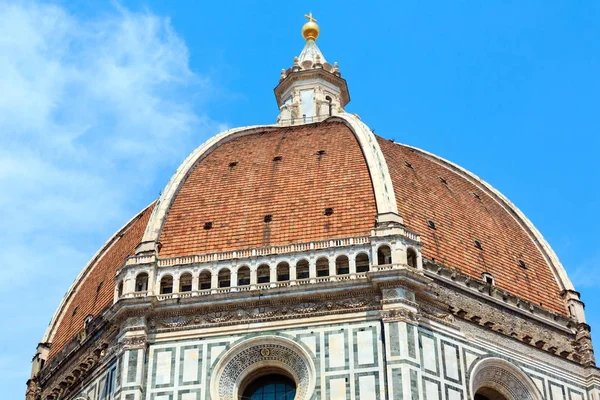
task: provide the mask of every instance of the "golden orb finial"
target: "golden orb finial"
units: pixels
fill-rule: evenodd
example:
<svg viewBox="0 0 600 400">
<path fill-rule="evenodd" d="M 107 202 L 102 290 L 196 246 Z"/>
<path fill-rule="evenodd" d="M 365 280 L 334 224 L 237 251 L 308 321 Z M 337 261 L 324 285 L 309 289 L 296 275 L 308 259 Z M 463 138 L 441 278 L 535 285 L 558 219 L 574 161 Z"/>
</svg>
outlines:
<svg viewBox="0 0 600 400">
<path fill-rule="evenodd" d="M 319 27 L 316 23 L 317 20 L 312 16 L 312 12 L 308 13 L 310 14 L 304 16 L 309 20 L 309 21 L 303 25 L 302 30 L 302 36 L 307 40 L 316 40 L 319 35 L 320 31 Z"/>
</svg>

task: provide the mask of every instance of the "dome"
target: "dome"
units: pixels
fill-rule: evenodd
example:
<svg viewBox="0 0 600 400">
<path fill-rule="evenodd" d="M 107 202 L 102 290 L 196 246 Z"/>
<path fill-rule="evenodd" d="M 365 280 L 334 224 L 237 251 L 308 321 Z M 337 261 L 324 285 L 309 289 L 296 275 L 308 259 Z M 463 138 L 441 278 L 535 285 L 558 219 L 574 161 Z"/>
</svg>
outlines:
<svg viewBox="0 0 600 400">
<path fill-rule="evenodd" d="M 439 397 L 443 383 L 448 398 L 499 396 L 518 399 L 539 399 L 539 387 L 558 386 L 563 378 L 583 396 L 581 382 L 596 365 L 583 305 L 558 258 L 540 233 L 514 204 L 478 176 L 434 154 L 378 136 L 356 115 L 345 111 L 350 95 L 337 63 L 330 67 L 311 38 L 292 68 L 284 70 L 274 91 L 280 113 L 275 124 L 239 127 L 221 132 L 196 148 L 175 171 L 159 197 L 136 215 L 108 240 L 85 266 L 61 302 L 33 358 L 27 400 L 48 400 L 89 398 L 201 398 L 238 399 L 241 395 L 275 393 L 298 399 L 360 397 L 419 397 L 413 389 L 422 387 L 427 398 Z"/>
<path fill-rule="evenodd" d="M 284 70 L 274 91 L 280 113 L 276 124 L 239 127 L 219 133 L 195 149 L 173 174 L 160 196 L 110 238 L 83 269 L 60 304 L 34 356 L 27 400 L 122 398 L 218 398 L 224 400 L 262 394 L 296 399 L 325 398 L 398 398 L 419 397 L 421 386 L 427 398 L 438 398 L 444 385 L 446 397 L 542 399 L 540 388 L 555 387 L 558 398 L 568 391 L 583 399 L 583 382 L 596 372 L 591 336 L 579 297 L 559 260 L 538 230 L 507 198 L 474 174 L 429 152 L 377 136 L 359 117 L 344 110 L 351 97 L 337 64 L 329 65 L 311 37 L 291 69 Z"/>
<path fill-rule="evenodd" d="M 98 315 L 113 303 L 115 274 L 130 256 L 147 254 L 155 251 L 159 262 L 175 264 L 195 257 L 261 249 L 271 249 L 281 246 L 371 235 L 378 225 L 387 221 L 385 215 L 397 213 L 400 219 L 390 221 L 413 233 L 421 244 L 423 258 L 428 262 L 453 269 L 479 280 L 484 273 L 492 274 L 498 288 L 558 315 L 568 316 L 563 291 L 572 289 L 564 270 L 543 238 L 517 208 L 489 185 L 464 169 L 425 151 L 375 136 L 356 116 L 341 114 L 321 122 L 296 126 L 264 126 L 240 128 L 219 134 L 194 151 L 177 170 L 158 200 L 139 213 L 108 241 L 84 269 L 63 301 L 49 328 L 44 341 L 52 343 L 50 357 L 64 350 L 65 344 L 82 330 L 85 316 Z"/>
</svg>

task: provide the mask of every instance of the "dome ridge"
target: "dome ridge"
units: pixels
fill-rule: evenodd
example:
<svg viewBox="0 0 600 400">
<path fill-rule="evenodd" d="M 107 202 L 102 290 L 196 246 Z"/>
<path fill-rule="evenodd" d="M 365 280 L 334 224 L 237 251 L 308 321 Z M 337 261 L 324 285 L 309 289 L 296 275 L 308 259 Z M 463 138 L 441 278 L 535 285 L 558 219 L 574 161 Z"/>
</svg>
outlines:
<svg viewBox="0 0 600 400">
<path fill-rule="evenodd" d="M 223 131 L 209 139 L 195 149 L 182 163 L 170 179 L 161 194 L 159 198 L 148 223 L 141 242 L 136 251 L 136 255 L 147 252 L 154 252 L 168 211 L 181 186 L 185 181 L 189 172 L 203 157 L 208 154 L 217 147 L 239 135 L 247 135 L 264 129 L 277 128 L 277 125 L 252 125 L 242 127 L 234 128 Z"/>
<path fill-rule="evenodd" d="M 500 204 L 506 209 L 511 212 L 511 214 L 520 224 L 527 231 L 532 235 L 532 241 L 541 251 L 547 259 L 548 264 L 551 266 L 557 280 L 561 287 L 561 290 L 574 290 L 574 287 L 568 276 L 564 267 L 558 258 L 555 252 L 541 233 L 519 208 L 497 189 L 474 173 L 449 160 L 427 151 L 416 147 L 396 142 L 393 143 L 400 145 L 419 152 L 427 156 L 434 161 L 440 163 L 445 167 L 456 173 L 459 173 L 487 191 Z"/>
<path fill-rule="evenodd" d="M 67 291 L 54 313 L 42 338 L 41 343 L 50 343 L 54 342 L 54 337 L 71 303 L 78 293 L 84 280 L 96 269 L 101 261 L 132 227 L 143 217 L 146 212 L 155 206 L 156 201 L 153 201 L 130 219 L 115 232 L 98 250 L 81 270 Z M 109 282 L 105 285 L 112 288 L 113 283 Z"/>
</svg>

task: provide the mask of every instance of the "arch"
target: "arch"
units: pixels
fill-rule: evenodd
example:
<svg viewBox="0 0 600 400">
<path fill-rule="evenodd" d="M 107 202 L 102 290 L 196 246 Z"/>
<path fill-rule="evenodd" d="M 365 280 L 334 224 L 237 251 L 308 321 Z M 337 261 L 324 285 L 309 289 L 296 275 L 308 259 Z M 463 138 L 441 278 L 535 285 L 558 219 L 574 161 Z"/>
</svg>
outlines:
<svg viewBox="0 0 600 400">
<path fill-rule="evenodd" d="M 258 284 L 271 282 L 270 281 L 270 266 L 266 264 L 262 264 L 258 266 L 257 271 L 257 282 Z"/>
<path fill-rule="evenodd" d="M 321 257 L 317 259 L 316 264 L 316 271 L 317 277 L 320 277 L 329 276 L 329 261 L 327 257 Z"/>
<path fill-rule="evenodd" d="M 378 265 L 385 265 L 392 264 L 392 259 L 391 250 L 389 246 L 387 245 L 382 245 L 377 248 L 377 257 Z"/>
<path fill-rule="evenodd" d="M 313 397 L 316 380 L 316 370 L 310 354 L 299 344 L 283 336 L 267 335 L 261 335 L 240 341 L 234 345 L 219 358 L 214 368 L 210 383 L 211 398 L 223 400 L 238 400 L 242 391 L 253 381 L 257 378 L 269 374 L 279 374 L 289 378 L 296 384 L 296 395 L 293 400 L 307 400 Z"/>
<path fill-rule="evenodd" d="M 240 286 L 245 286 L 250 284 L 250 268 L 247 266 L 242 266 L 238 268 L 237 277 L 237 285 Z"/>
<path fill-rule="evenodd" d="M 290 279 L 290 271 L 289 264 L 286 262 L 280 262 L 277 266 L 276 268 L 277 272 L 277 281 L 289 281 Z"/>
<path fill-rule="evenodd" d="M 225 288 L 230 287 L 231 283 L 230 278 L 231 280 L 231 274 L 229 269 L 227 268 L 222 268 L 218 273 L 218 287 L 221 288 Z"/>
<path fill-rule="evenodd" d="M 417 268 L 417 253 L 415 249 L 411 247 L 407 247 L 407 264 L 408 266 L 413 268 Z"/>
<path fill-rule="evenodd" d="M 368 254 L 365 252 L 360 252 L 362 253 L 357 254 L 355 258 L 356 271 L 357 273 L 361 273 L 368 272 L 370 268 L 370 263 Z"/>
<path fill-rule="evenodd" d="M 204 290 L 211 289 L 212 285 L 212 274 L 210 270 L 205 269 L 200 272 L 199 277 L 199 286 L 198 286 L 200 290 Z"/>
<path fill-rule="evenodd" d="M 124 286 L 123 280 L 122 280 L 120 281 L 119 281 L 117 289 L 117 298 L 121 298 L 123 294 L 123 290 Z"/>
<path fill-rule="evenodd" d="M 342 275 L 349 274 L 349 258 L 345 255 L 341 255 L 336 258 L 336 274 L 338 275 Z"/>
<path fill-rule="evenodd" d="M 148 290 L 148 284 L 149 276 L 147 272 L 142 272 L 138 274 L 137 275 L 135 279 L 135 289 L 134 287 L 135 292 L 143 292 Z"/>
<path fill-rule="evenodd" d="M 173 279 L 172 275 L 168 274 L 166 274 L 161 277 L 160 284 L 160 289 L 159 293 L 162 294 L 169 294 L 173 292 Z"/>
<path fill-rule="evenodd" d="M 305 279 L 309 278 L 310 274 L 310 269 L 308 260 L 304 259 L 300 259 L 296 264 L 296 279 Z"/>
<path fill-rule="evenodd" d="M 192 279 L 192 274 L 188 272 L 181 274 L 179 281 L 179 292 L 188 292 L 192 291 L 192 283 L 193 277 Z"/>
<path fill-rule="evenodd" d="M 503 359 L 492 357 L 481 359 L 471 367 L 469 387 L 470 392 L 473 397 L 478 394 L 491 400 L 499 400 L 503 398 L 506 400 L 543 400 L 536 386 L 531 380 L 523 371 L 513 364 Z"/>
</svg>

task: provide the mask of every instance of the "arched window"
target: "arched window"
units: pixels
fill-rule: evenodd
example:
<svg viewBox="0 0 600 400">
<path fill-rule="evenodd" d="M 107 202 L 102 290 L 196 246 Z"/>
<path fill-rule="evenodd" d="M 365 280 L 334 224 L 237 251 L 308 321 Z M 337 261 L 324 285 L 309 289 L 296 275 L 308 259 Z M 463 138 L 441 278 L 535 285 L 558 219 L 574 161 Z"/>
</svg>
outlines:
<svg viewBox="0 0 600 400">
<path fill-rule="evenodd" d="M 199 289 L 202 290 L 206 290 L 211 288 L 212 280 L 211 272 L 207 271 L 209 270 L 205 270 L 200 273 L 199 278 Z"/>
<path fill-rule="evenodd" d="M 270 280 L 270 269 L 269 265 L 263 264 L 257 268 L 257 283 L 259 284 L 264 283 L 268 283 Z"/>
<path fill-rule="evenodd" d="M 368 272 L 369 270 L 369 258 L 367 254 L 365 253 L 360 253 L 356 256 L 355 260 L 356 266 L 356 271 L 357 273 L 361 273 Z"/>
<path fill-rule="evenodd" d="M 148 274 L 144 272 L 142 273 L 141 273 L 136 276 L 135 289 L 136 292 L 143 292 L 148 290 Z"/>
<path fill-rule="evenodd" d="M 305 279 L 309 278 L 309 264 L 307 260 L 301 260 L 297 262 L 296 267 L 296 279 Z"/>
<path fill-rule="evenodd" d="M 392 262 L 391 252 L 390 247 L 386 245 L 383 245 L 378 248 L 377 252 L 378 260 L 378 265 L 384 265 L 391 264 Z"/>
<path fill-rule="evenodd" d="M 470 384 L 472 391 L 475 400 L 514 400 L 518 399 L 537 400 L 542 398 L 538 388 L 526 373 L 509 361 L 495 357 L 488 357 L 477 362 L 471 370 L 470 379 Z"/>
<path fill-rule="evenodd" d="M 190 292 L 192 289 L 192 277 L 191 273 L 185 273 L 181 275 L 179 285 L 179 292 Z"/>
<path fill-rule="evenodd" d="M 485 387 L 478 390 L 474 397 L 474 400 L 506 400 L 508 399 L 496 390 L 491 388 Z"/>
<path fill-rule="evenodd" d="M 238 286 L 245 286 L 250 284 L 250 270 L 248 266 L 243 266 L 238 269 L 237 277 L 238 281 Z"/>
<path fill-rule="evenodd" d="M 343 255 L 336 257 L 336 274 L 339 275 L 349 274 L 349 260 L 347 256 Z"/>
<path fill-rule="evenodd" d="M 289 281 L 290 277 L 289 268 L 289 264 L 286 262 L 282 262 L 277 265 L 277 281 Z"/>
<path fill-rule="evenodd" d="M 219 271 L 218 276 L 218 287 L 221 288 L 225 288 L 230 287 L 230 273 L 229 269 L 225 268 L 224 268 Z"/>
<path fill-rule="evenodd" d="M 279 400 L 294 400 L 296 393 L 296 384 L 289 378 L 283 375 L 275 374 L 268 374 L 259 377 L 246 386 L 240 399 L 245 400 L 270 400 L 274 399 Z"/>
<path fill-rule="evenodd" d="M 417 255 L 415 250 L 411 248 L 408 248 L 407 253 L 407 263 L 409 267 L 417 268 Z"/>
<path fill-rule="evenodd" d="M 120 281 L 118 285 L 117 292 L 117 296 L 118 298 L 122 297 L 123 293 L 123 281 Z"/>
<path fill-rule="evenodd" d="M 328 103 L 328 115 L 331 116 L 332 116 L 332 98 L 330 96 L 326 96 L 325 98 Z"/>
<path fill-rule="evenodd" d="M 160 284 L 160 294 L 169 294 L 173 292 L 173 279 L 171 275 L 166 275 L 162 277 Z"/>
<path fill-rule="evenodd" d="M 322 257 L 318 259 L 317 258 L 316 267 L 317 277 L 329 276 L 329 261 L 326 257 Z"/>
</svg>

